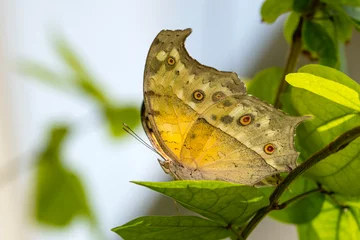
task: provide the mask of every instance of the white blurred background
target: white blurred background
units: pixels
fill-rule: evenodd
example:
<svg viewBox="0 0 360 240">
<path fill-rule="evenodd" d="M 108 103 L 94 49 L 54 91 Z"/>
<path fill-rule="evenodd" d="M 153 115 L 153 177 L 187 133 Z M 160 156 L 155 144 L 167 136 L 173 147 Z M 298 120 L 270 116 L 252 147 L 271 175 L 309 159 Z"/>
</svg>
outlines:
<svg viewBox="0 0 360 240">
<path fill-rule="evenodd" d="M 260 8 L 263 0 L 245 1 L 204 1 L 182 0 L 172 1 L 160 0 L 152 1 L 140 0 L 126 1 L 104 0 L 53 1 L 39 0 L 0 0 L 0 167 L 8 166 L 9 161 L 19 162 L 20 176 L 0 186 L 0 239 L 10 240 L 35 239 L 94 239 L 89 225 L 78 219 L 66 230 L 37 226 L 32 219 L 31 193 L 34 185 L 30 161 L 44 140 L 46 130 L 55 121 L 69 122 L 81 126 L 80 130 L 72 134 L 66 145 L 66 164 L 80 175 L 84 183 L 106 239 L 121 239 L 109 229 L 123 224 L 139 216 L 153 214 L 176 214 L 176 208 L 172 201 L 142 187 L 130 183 L 131 180 L 162 181 L 169 179 L 158 166 L 157 156 L 134 139 L 129 137 L 124 140 L 113 140 L 103 126 L 96 119 L 94 107 L 86 98 L 60 91 L 17 73 L 17 63 L 23 59 L 30 59 L 45 63 L 56 69 L 58 61 L 51 44 L 54 35 L 60 35 L 67 39 L 96 78 L 101 80 L 100 84 L 109 95 L 122 103 L 135 103 L 140 107 L 142 100 L 142 84 L 144 63 L 150 44 L 158 32 L 163 29 L 193 28 L 193 32 L 186 43 L 189 53 L 200 62 L 218 69 L 237 72 L 241 77 L 250 78 L 263 68 L 284 65 L 288 47 L 282 36 L 283 16 L 271 25 L 261 23 Z M 266 218 L 249 239 L 297 239 L 296 228 Z M 360 80 L 360 72 L 356 72 L 356 62 L 351 60 L 355 65 L 349 65 L 350 76 Z M 349 58 L 355 58 L 358 50 L 350 45 Z M 138 127 L 137 132 L 145 139 L 142 129 Z M 353 41 L 360 39 L 357 34 Z"/>
</svg>

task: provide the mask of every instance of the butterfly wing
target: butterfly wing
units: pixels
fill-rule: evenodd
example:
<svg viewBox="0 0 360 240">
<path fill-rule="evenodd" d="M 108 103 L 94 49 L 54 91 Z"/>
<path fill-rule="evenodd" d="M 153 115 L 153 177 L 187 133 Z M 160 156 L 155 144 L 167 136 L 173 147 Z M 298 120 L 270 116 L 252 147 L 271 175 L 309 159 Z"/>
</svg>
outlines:
<svg viewBox="0 0 360 240">
<path fill-rule="evenodd" d="M 185 139 L 184 146 L 181 152 L 181 158 L 184 166 L 195 171 L 199 171 L 204 179 L 216 179 L 247 184 L 254 184 L 267 177 L 276 173 L 289 171 L 296 167 L 296 161 L 298 154 L 294 148 L 294 136 L 296 126 L 308 117 L 296 117 L 290 116 L 276 109 L 272 106 L 252 96 L 244 95 L 229 96 L 213 105 L 202 114 L 198 118 Z"/>
<path fill-rule="evenodd" d="M 163 157 L 168 157 L 175 160 L 180 158 L 180 152 L 188 132 L 192 125 L 203 111 L 218 101 L 229 95 L 236 94 L 245 94 L 245 87 L 235 73 L 224 72 L 202 65 L 190 57 L 184 46 L 184 42 L 187 36 L 191 33 L 190 29 L 176 31 L 164 30 L 160 32 L 151 45 L 146 62 L 144 77 L 144 109 L 142 117 L 144 127 L 149 137 L 157 149 L 162 153 Z"/>
<path fill-rule="evenodd" d="M 148 137 L 166 161 L 162 166 L 178 179 L 216 179 L 247 184 L 254 184 L 266 177 L 281 172 L 288 171 L 295 167 L 295 162 L 298 155 L 294 148 L 293 139 L 296 125 L 306 118 L 300 117 L 291 117 L 254 97 L 246 95 L 246 88 L 235 73 L 224 72 L 202 65 L 190 57 L 184 46 L 185 39 L 191 33 L 190 29 L 172 31 L 166 30 L 160 32 L 151 45 L 146 62 L 144 77 L 144 105 L 142 113 L 143 125 Z"/>
</svg>

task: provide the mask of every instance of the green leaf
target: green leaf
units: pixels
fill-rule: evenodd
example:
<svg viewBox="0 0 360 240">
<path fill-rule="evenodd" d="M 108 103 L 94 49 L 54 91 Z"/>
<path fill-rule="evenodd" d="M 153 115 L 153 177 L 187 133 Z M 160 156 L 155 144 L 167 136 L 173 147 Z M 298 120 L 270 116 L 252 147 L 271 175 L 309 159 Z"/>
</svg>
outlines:
<svg viewBox="0 0 360 240">
<path fill-rule="evenodd" d="M 344 6 L 343 8 L 347 15 L 351 17 L 350 18 L 357 31 L 360 31 L 360 7 L 356 7 Z"/>
<path fill-rule="evenodd" d="M 343 150 L 339 152 L 328 157 L 324 160 L 309 170 L 306 175 L 328 187 L 331 191 L 342 194 L 348 196 L 360 196 L 360 188 L 359 184 L 354 184 L 357 180 L 360 173 L 360 138 L 358 138 L 352 142 Z M 360 120 L 360 117 L 357 119 Z"/>
<path fill-rule="evenodd" d="M 343 9 L 347 15 L 354 19 L 355 20 L 356 20 L 360 21 L 360 7 L 354 7 L 344 6 Z"/>
<path fill-rule="evenodd" d="M 86 69 L 75 52 L 70 46 L 68 42 L 63 39 L 56 39 L 55 46 L 57 51 L 59 55 L 72 71 L 73 73 L 73 79 L 77 87 L 86 94 L 91 97 L 97 101 L 102 105 L 108 105 L 110 101 L 108 100 L 106 96 L 100 88 L 94 83 L 96 82 L 90 73 Z"/>
<path fill-rule="evenodd" d="M 124 127 L 124 123 L 130 127 L 133 128 L 137 127 L 140 123 L 140 115 L 139 108 L 134 106 L 122 107 L 105 106 L 104 111 L 104 115 L 109 124 L 109 129 L 111 133 L 114 137 L 122 137 L 126 135 L 126 133 L 123 128 Z"/>
<path fill-rule="evenodd" d="M 360 6 L 360 0 L 322 0 L 320 1 L 325 3 L 334 5 L 334 4 L 338 5 L 351 6 Z"/>
<path fill-rule="evenodd" d="M 210 219 L 226 225 L 232 223 L 230 224 L 240 225 L 244 223 L 257 211 L 268 204 L 268 201 L 260 190 L 254 187 L 218 181 L 173 181 L 171 182 L 162 182 L 158 183 L 146 182 L 134 182 L 137 184 L 144 186 L 168 196 L 174 199 L 186 208 L 198 213 Z"/>
<path fill-rule="evenodd" d="M 292 12 L 285 21 L 284 26 L 283 32 L 285 40 L 290 44 L 291 44 L 293 36 L 294 33 L 299 23 L 301 15 L 295 12 Z"/>
<path fill-rule="evenodd" d="M 339 3 L 343 5 L 352 6 L 360 6 L 360 0 L 339 0 Z"/>
<path fill-rule="evenodd" d="M 352 37 L 353 27 L 353 23 L 351 19 L 345 12 L 344 10 L 340 9 L 339 9 L 333 17 L 334 25 L 336 33 L 336 37 L 338 41 L 345 43 L 350 41 Z"/>
<path fill-rule="evenodd" d="M 64 227 L 70 224 L 74 218 L 81 215 L 91 220 L 91 214 L 87 202 L 84 189 L 79 178 L 73 173 L 65 169 L 58 164 L 50 164 L 51 160 L 43 159 L 48 162 L 41 162 L 38 167 L 37 173 L 36 192 L 36 209 L 35 207 L 36 218 L 39 223 L 60 227 Z"/>
<path fill-rule="evenodd" d="M 355 240 L 360 239 L 360 228 L 358 220 L 360 217 L 360 209 L 356 207 L 345 207 L 339 206 L 329 200 L 325 201 L 321 212 L 312 222 L 300 225 L 298 225 L 298 232 L 300 240 L 318 240 L 322 239 L 335 240 L 342 239 L 351 240 Z"/>
<path fill-rule="evenodd" d="M 82 216 L 92 221 L 94 220 L 88 205 L 84 189 L 79 178 L 73 173 L 62 165 L 62 161 L 60 153 L 63 143 L 67 136 L 68 128 L 64 126 L 52 128 L 47 145 L 38 157 L 36 166 L 35 213 L 36 218 L 39 223 L 60 227 L 64 227 L 70 224 L 73 219 L 78 216 Z"/>
<path fill-rule="evenodd" d="M 314 1 L 312 0 L 294 0 L 292 8 L 295 12 L 303 13 L 301 12 L 307 12 L 311 10 L 313 10 Z"/>
<path fill-rule="evenodd" d="M 305 47 L 311 51 L 316 52 L 319 56 L 319 62 L 320 64 L 333 67 L 337 65 L 338 61 L 337 56 L 337 50 L 335 45 L 333 41 L 327 32 L 320 24 L 307 20 L 306 20 L 303 27 L 302 32 L 302 38 L 304 42 Z"/>
<path fill-rule="evenodd" d="M 281 210 L 273 211 L 270 214 L 271 217 L 282 222 L 289 223 L 300 224 L 308 222 L 315 218 L 320 212 L 325 198 L 324 194 L 318 192 L 316 193 L 312 193 L 306 197 L 289 204 L 287 207 Z M 303 178 L 299 178 L 290 185 L 289 190 L 284 193 L 280 199 L 280 204 L 284 203 L 284 202 L 301 194 L 309 191 L 318 188 L 317 184 L 313 181 Z"/>
<path fill-rule="evenodd" d="M 297 132 L 296 144 L 301 153 L 303 159 L 307 159 L 311 155 L 324 147 L 344 132 L 358 126 L 360 122 L 360 114 L 358 109 L 360 89 L 360 85 L 341 72 L 331 68 L 319 65 L 308 65 L 299 69 L 302 77 L 304 72 L 318 77 L 314 81 L 299 83 L 301 79 L 295 80 L 295 84 L 300 84 L 301 88 L 292 88 L 291 96 L 294 109 L 301 115 L 306 115 L 311 114 L 315 118 L 300 125 Z M 360 196 L 360 186 L 353 184 L 357 179 L 360 174 L 360 139 L 356 139 L 345 148 L 323 160 L 305 173 L 309 177 L 322 184 L 332 191 L 346 195 L 353 196 Z M 335 91 L 330 94 L 331 86 Z"/>
<path fill-rule="evenodd" d="M 307 90 L 314 94 L 318 95 L 328 100 L 354 110 L 356 111 L 360 111 L 360 104 L 359 93 L 349 87 L 325 78 L 320 77 L 307 73 L 291 73 L 286 76 L 286 80 L 291 86 Z"/>
<path fill-rule="evenodd" d="M 273 22 L 281 15 L 291 10 L 292 9 L 293 1 L 295 0 L 266 0 L 263 4 L 261 8 L 261 12 L 262 20 L 268 23 L 272 23 Z"/>
<path fill-rule="evenodd" d="M 175 240 L 216 240 L 234 236 L 232 232 L 223 225 L 198 217 L 192 216 L 174 216 L 170 217 L 160 216 L 150 216 L 146 217 L 141 217 L 133 220 L 119 227 L 111 229 L 125 240 L 166 240 L 170 239 Z"/>
<path fill-rule="evenodd" d="M 283 69 L 275 67 L 273 68 L 268 68 L 263 70 L 256 74 L 252 81 L 251 80 L 247 86 L 248 92 L 248 93 L 257 97 L 271 104 L 274 104 L 281 80 L 283 72 Z"/>
<path fill-rule="evenodd" d="M 25 61 L 25 60 L 19 63 L 19 70 L 23 75 L 36 79 L 43 81 L 44 83 L 52 85 L 56 87 L 63 88 L 69 87 L 69 79 L 66 78 L 60 74 L 42 64 L 31 61 Z"/>
</svg>

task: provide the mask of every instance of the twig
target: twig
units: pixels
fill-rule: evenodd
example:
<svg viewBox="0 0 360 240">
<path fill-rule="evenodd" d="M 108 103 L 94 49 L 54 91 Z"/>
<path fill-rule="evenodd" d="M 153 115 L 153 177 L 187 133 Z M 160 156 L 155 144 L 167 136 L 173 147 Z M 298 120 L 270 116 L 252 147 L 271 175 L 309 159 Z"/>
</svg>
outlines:
<svg viewBox="0 0 360 240">
<path fill-rule="evenodd" d="M 293 181 L 307 170 L 322 160 L 346 147 L 346 146 L 360 136 L 360 125 L 344 133 L 337 138 L 322 149 L 311 156 L 305 161 L 291 172 L 287 176 L 275 189 L 269 199 L 270 203 L 267 207 L 260 209 L 245 227 L 241 232 L 241 236 L 246 239 L 252 231 L 265 216 L 271 211 L 278 208 L 278 201 L 281 196 L 288 187 Z"/>
<path fill-rule="evenodd" d="M 301 33 L 304 19 L 301 16 L 297 27 L 293 34 L 292 39 L 291 47 L 290 48 L 290 52 L 288 56 L 284 71 L 283 72 L 280 84 L 277 93 L 274 105 L 277 108 L 281 108 L 281 105 L 280 100 L 281 94 L 285 92 L 288 86 L 287 82 L 285 80 L 285 76 L 290 73 L 295 71 L 296 66 L 300 55 L 302 50 L 302 44 Z"/>
<path fill-rule="evenodd" d="M 277 209 L 283 209 L 289 205 L 290 204 L 301 199 L 303 199 L 310 195 L 314 193 L 321 192 L 325 191 L 325 190 L 319 187 L 319 188 L 314 189 L 303 193 L 292 198 L 278 205 Z"/>
</svg>

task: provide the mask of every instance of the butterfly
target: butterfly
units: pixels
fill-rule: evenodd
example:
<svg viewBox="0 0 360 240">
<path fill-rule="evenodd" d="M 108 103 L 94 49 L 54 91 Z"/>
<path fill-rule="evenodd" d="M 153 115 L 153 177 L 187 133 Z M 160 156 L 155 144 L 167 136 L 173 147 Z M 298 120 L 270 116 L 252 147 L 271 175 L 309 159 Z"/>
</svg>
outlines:
<svg viewBox="0 0 360 240">
<path fill-rule="evenodd" d="M 214 68 L 202 65 L 189 55 L 184 45 L 185 39 L 191 34 L 191 29 L 183 30 L 163 30 L 155 38 L 150 48 L 146 61 L 144 76 L 144 101 L 142 109 L 142 125 L 150 141 L 163 160 L 158 161 L 165 172 L 180 180 L 219 180 L 249 185 L 274 184 L 273 177 L 282 172 L 288 172 L 296 167 L 296 160 L 299 154 L 294 147 L 294 137 L 296 126 L 307 118 L 290 116 L 253 96 L 248 95 L 244 84 L 239 78 L 236 73 L 219 71 Z"/>
</svg>

